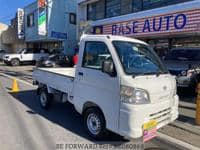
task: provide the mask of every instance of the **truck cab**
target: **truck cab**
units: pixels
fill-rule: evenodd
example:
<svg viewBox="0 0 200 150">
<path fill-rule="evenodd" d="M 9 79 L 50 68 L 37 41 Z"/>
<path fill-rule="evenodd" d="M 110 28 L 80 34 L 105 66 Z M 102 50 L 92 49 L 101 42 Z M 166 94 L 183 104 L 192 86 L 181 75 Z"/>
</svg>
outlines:
<svg viewBox="0 0 200 150">
<path fill-rule="evenodd" d="M 53 90 L 60 91 L 68 96 L 68 101 L 72 103 L 77 111 L 84 116 L 84 125 L 89 135 L 96 139 L 101 138 L 107 129 L 128 138 L 139 138 L 143 136 L 145 142 L 156 136 L 156 130 L 174 121 L 178 116 L 178 97 L 176 93 L 176 81 L 174 76 L 171 76 L 163 65 L 159 58 L 148 44 L 139 40 L 119 36 L 103 35 L 86 35 L 81 38 L 79 54 L 79 61 L 76 67 L 65 72 L 60 69 L 50 71 L 47 69 L 36 70 L 34 74 L 36 80 L 39 84 L 42 83 L 42 87 L 47 85 L 47 91 L 51 94 Z M 68 79 L 63 79 L 63 74 L 68 74 Z M 45 74 L 44 71 L 54 72 L 55 75 L 48 73 Z M 59 71 L 62 76 L 59 77 Z M 46 79 L 47 75 L 49 79 Z"/>
</svg>

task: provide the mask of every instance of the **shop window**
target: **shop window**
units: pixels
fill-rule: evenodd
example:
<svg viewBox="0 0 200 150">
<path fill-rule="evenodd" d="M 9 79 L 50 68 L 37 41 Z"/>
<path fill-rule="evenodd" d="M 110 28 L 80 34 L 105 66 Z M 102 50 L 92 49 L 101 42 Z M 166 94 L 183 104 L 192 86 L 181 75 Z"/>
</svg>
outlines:
<svg viewBox="0 0 200 150">
<path fill-rule="evenodd" d="M 35 25 L 34 20 L 34 13 L 32 13 L 28 15 L 27 18 L 27 27 L 31 27 Z"/>
<path fill-rule="evenodd" d="M 96 8 L 97 8 L 96 16 L 96 20 L 102 19 L 105 18 L 105 0 L 100 0 L 97 4 Z"/>
<path fill-rule="evenodd" d="M 142 10 L 143 6 L 143 1 L 141 0 L 133 0 L 132 6 L 133 10 L 133 12 L 137 12 Z"/>
<path fill-rule="evenodd" d="M 128 14 L 132 12 L 132 0 L 121 0 L 121 15 Z"/>
<path fill-rule="evenodd" d="M 143 0 L 143 8 L 144 10 L 156 8 L 165 6 L 174 4 L 183 2 L 188 1 L 190 0 Z"/>
<path fill-rule="evenodd" d="M 121 9 L 121 0 L 106 0 L 106 16 L 107 18 L 121 15 L 120 9 L 121 11 L 120 7 Z"/>
<path fill-rule="evenodd" d="M 74 13 L 69 13 L 69 20 L 70 24 L 76 24 L 76 14 Z"/>
<path fill-rule="evenodd" d="M 93 4 L 89 4 L 87 7 L 87 20 L 96 20 L 96 3 L 91 3 Z"/>
<path fill-rule="evenodd" d="M 105 0 L 102 0 L 97 2 L 89 4 L 88 3 L 87 10 L 87 20 L 97 20 L 105 18 Z"/>
<path fill-rule="evenodd" d="M 87 5 L 87 19 L 93 21 L 101 19 L 114 17 L 122 15 L 129 14 L 133 12 L 137 12 L 145 10 L 157 8 L 184 2 L 189 1 L 193 1 L 191 0 L 98 0 L 100 1 L 94 2 L 92 3 Z"/>
</svg>

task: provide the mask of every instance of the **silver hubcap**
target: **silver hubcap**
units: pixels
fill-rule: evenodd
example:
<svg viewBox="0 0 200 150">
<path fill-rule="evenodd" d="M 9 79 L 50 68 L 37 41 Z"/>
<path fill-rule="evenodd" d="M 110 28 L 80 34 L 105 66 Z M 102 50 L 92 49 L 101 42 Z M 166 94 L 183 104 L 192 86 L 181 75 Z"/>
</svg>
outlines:
<svg viewBox="0 0 200 150">
<path fill-rule="evenodd" d="M 16 60 L 14 60 L 13 63 L 13 65 L 18 65 L 18 61 Z"/>
<path fill-rule="evenodd" d="M 45 93 L 43 91 L 40 96 L 40 100 L 43 107 L 45 107 L 47 102 L 47 98 Z"/>
<path fill-rule="evenodd" d="M 101 124 L 100 120 L 97 115 L 92 113 L 91 115 L 90 113 L 87 119 L 87 125 L 90 132 L 94 135 L 100 134 L 99 133 L 101 129 Z"/>
</svg>

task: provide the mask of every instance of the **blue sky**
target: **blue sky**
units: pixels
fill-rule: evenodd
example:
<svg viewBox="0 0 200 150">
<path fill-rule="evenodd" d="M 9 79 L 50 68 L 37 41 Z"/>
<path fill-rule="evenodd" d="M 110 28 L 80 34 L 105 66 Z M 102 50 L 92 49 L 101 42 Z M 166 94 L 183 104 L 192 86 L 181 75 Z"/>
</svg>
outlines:
<svg viewBox="0 0 200 150">
<path fill-rule="evenodd" d="M 8 24 L 9 24 L 11 19 L 14 18 L 15 14 L 17 10 L 17 8 L 22 8 L 27 5 L 37 0 L 0 0 L 0 22 L 2 22 Z"/>
</svg>

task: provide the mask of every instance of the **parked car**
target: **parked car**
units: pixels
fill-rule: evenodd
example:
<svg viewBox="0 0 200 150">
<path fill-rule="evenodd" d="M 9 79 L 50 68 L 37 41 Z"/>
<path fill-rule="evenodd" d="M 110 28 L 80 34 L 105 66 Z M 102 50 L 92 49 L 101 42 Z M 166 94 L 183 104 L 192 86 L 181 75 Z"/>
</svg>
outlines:
<svg viewBox="0 0 200 150">
<path fill-rule="evenodd" d="M 160 128 L 174 121 L 178 116 L 178 97 L 176 93 L 176 81 L 174 76 L 170 75 L 155 52 L 150 47 L 147 43 L 134 39 L 120 36 L 102 35 L 84 35 L 81 39 L 80 43 L 79 60 L 76 67 L 58 68 L 35 68 L 33 74 L 33 84 L 38 85 L 39 102 L 42 108 L 46 109 L 50 106 L 54 96 L 59 94 L 61 98 L 56 100 L 64 103 L 68 101 L 74 105 L 76 111 L 83 115 L 83 124 L 88 134 L 95 139 L 104 139 L 107 129 L 111 131 L 127 138 L 143 139 L 145 142 L 156 136 L 156 131 Z"/>
<path fill-rule="evenodd" d="M 71 67 L 72 65 L 72 60 L 70 56 L 67 56 L 63 53 L 56 53 L 54 54 L 53 54 L 48 57 L 41 57 L 37 63 L 36 63 L 37 65 L 35 66 L 40 67 Z"/>
<path fill-rule="evenodd" d="M 5 63 L 6 64 L 10 65 L 11 64 L 13 66 L 18 66 L 24 63 L 34 63 L 41 57 L 49 56 L 48 51 L 47 49 L 36 49 L 30 48 L 27 48 L 19 50 L 16 54 L 8 54 L 4 55 L 3 60 Z"/>
<path fill-rule="evenodd" d="M 62 48 L 55 48 L 50 50 L 50 54 L 54 54 L 63 53 L 64 51 L 64 49 Z"/>
<path fill-rule="evenodd" d="M 6 51 L 2 49 L 0 49 L 0 61 L 4 60 L 3 59 L 3 55 L 7 54 L 6 53 Z"/>
<path fill-rule="evenodd" d="M 200 66 L 200 48 L 175 48 L 177 49 L 173 49 L 165 56 L 164 61 L 168 69 L 171 74 L 176 76 L 177 82 L 177 86 L 180 87 L 189 87 L 193 89 L 196 88 L 197 84 L 200 80 L 200 74 L 198 70 L 199 70 Z"/>
</svg>

